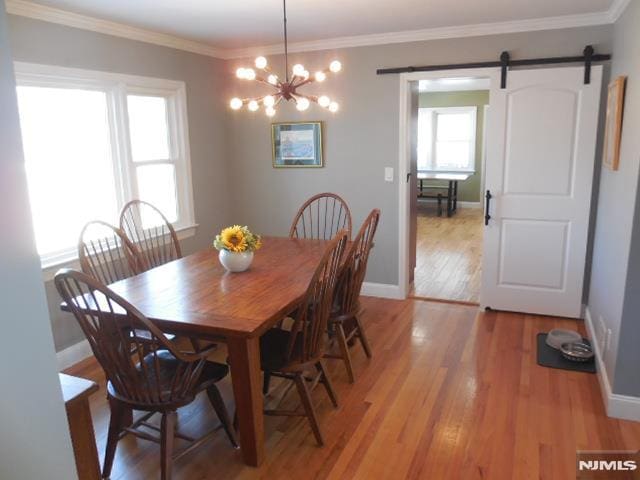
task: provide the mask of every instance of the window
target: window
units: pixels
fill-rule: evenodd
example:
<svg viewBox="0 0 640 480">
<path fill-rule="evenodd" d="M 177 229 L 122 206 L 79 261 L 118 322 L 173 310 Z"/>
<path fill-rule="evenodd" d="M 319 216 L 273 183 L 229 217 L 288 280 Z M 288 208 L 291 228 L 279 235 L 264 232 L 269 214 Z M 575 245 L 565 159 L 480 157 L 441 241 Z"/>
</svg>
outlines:
<svg viewBox="0 0 640 480">
<path fill-rule="evenodd" d="M 476 122 L 477 107 L 420 108 L 418 120 L 418 171 L 455 172 L 475 172 Z"/>
<path fill-rule="evenodd" d="M 187 140 L 185 87 L 183 83 L 154 79 L 16 63 L 17 90 L 28 186 L 37 247 L 44 268 L 76 258 L 77 239 L 84 224 L 91 220 L 100 219 L 117 225 L 120 209 L 131 198 L 140 198 L 156 205 L 180 231 L 194 226 L 189 158 Z"/>
</svg>

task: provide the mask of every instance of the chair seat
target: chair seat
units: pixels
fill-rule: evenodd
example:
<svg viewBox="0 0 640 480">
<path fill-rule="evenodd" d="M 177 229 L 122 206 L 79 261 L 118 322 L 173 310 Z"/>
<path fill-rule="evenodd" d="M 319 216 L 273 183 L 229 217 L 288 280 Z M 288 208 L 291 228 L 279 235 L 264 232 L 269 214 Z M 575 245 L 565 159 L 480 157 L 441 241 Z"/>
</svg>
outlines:
<svg viewBox="0 0 640 480">
<path fill-rule="evenodd" d="M 158 378 L 161 385 L 163 394 L 169 395 L 171 391 L 172 381 L 175 377 L 176 371 L 180 365 L 185 365 L 178 360 L 168 350 L 161 350 L 157 352 L 158 374 L 156 376 L 156 365 L 153 353 L 149 354 L 143 359 L 148 373 L 147 378 L 152 380 Z M 227 365 L 211 361 L 206 361 L 201 371 L 199 379 L 194 389 L 189 396 L 184 398 L 184 402 L 189 402 L 192 397 L 197 393 L 209 387 L 224 378 L 228 373 L 229 369 Z M 118 395 L 110 381 L 108 387 L 109 392 L 114 396 L 124 400 L 126 396 Z M 140 363 L 136 367 L 140 372 L 143 368 Z M 177 398 L 172 401 L 180 401 Z"/>
<path fill-rule="evenodd" d="M 275 329 L 269 329 L 260 339 L 260 356 L 262 370 L 269 371 L 278 371 L 291 362 L 287 362 L 287 350 L 291 332 L 287 330 Z M 293 357 L 295 358 L 295 353 L 301 351 L 301 339 L 299 335 L 294 348 L 294 353 Z"/>
</svg>

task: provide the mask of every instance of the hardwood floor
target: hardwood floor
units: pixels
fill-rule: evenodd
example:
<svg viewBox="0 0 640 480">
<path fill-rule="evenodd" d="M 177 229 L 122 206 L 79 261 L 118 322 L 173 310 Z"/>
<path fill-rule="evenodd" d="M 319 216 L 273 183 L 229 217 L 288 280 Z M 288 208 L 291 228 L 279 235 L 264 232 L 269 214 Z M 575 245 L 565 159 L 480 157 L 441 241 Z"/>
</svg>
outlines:
<svg viewBox="0 0 640 480">
<path fill-rule="evenodd" d="M 420 202 L 418 210 L 417 241 L 417 257 L 413 296 L 438 299 L 477 303 L 479 300 L 481 273 L 482 239 L 482 209 L 460 207 L 454 216 L 449 218 L 444 215 L 438 218 L 435 204 Z"/>
<path fill-rule="evenodd" d="M 266 417 L 266 462 L 256 469 L 242 465 L 238 451 L 231 448 L 222 430 L 209 442 L 179 460 L 174 466 L 175 479 L 286 479 L 290 478 L 345 479 L 492 479 L 575 478 L 576 450 L 637 450 L 640 446 L 640 423 L 620 421 L 605 417 L 596 375 L 543 368 L 536 365 L 535 333 L 557 327 L 583 329 L 583 322 L 510 313 L 480 312 L 473 307 L 412 300 L 398 301 L 364 297 L 362 319 L 372 345 L 373 357 L 369 362 L 358 344 L 352 353 L 357 379 L 354 385 L 348 383 L 344 367 L 339 361 L 327 361 L 341 407 L 334 409 L 321 387 L 312 392 L 327 445 L 318 448 L 305 418 Z M 141 479 L 159 477 L 159 446 L 129 436 L 119 443 L 112 479 Z M 104 396 L 104 377 L 92 358 L 69 369 L 69 373 L 96 380 L 102 391 L 90 398 L 100 454 L 103 455 L 109 413 Z M 217 423 L 205 395 L 179 413 L 178 428 L 191 435 L 202 434 Z M 224 380 L 221 392 L 232 408 L 230 381 Z M 283 402 L 288 407 L 298 404 L 296 392 L 292 389 Z M 282 388 L 275 381 L 271 401 Z M 224 346 L 215 356 L 225 359 Z"/>
</svg>

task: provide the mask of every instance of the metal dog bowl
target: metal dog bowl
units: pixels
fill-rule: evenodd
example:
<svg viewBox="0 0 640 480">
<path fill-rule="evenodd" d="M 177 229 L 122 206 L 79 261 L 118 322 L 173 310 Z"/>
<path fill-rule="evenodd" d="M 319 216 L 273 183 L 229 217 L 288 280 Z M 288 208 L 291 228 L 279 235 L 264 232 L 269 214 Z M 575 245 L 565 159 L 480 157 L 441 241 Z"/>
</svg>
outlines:
<svg viewBox="0 0 640 480">
<path fill-rule="evenodd" d="M 594 355 L 592 347 L 588 344 L 581 341 L 579 342 L 574 342 L 566 343 L 562 344 L 560 350 L 563 356 L 567 359 L 571 361 L 580 362 L 586 362 L 592 359 Z"/>
<path fill-rule="evenodd" d="M 557 350 L 560 350 L 562 344 L 582 341 L 582 336 L 577 332 L 572 330 L 562 329 L 553 329 L 548 332 L 546 339 L 546 344 L 551 347 Z"/>
</svg>

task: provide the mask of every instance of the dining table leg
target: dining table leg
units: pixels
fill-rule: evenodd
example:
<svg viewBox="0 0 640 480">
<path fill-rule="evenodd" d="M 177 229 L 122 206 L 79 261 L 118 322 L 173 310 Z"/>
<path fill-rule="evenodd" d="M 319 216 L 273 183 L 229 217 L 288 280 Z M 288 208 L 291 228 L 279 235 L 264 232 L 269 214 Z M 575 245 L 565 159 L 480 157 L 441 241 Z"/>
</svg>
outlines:
<svg viewBox="0 0 640 480">
<path fill-rule="evenodd" d="M 246 464 L 253 466 L 259 466 L 264 458 L 264 422 L 262 388 L 260 377 L 260 360 L 259 337 L 239 338 L 229 338 L 227 342 L 232 381 L 239 427 L 241 452 L 243 460 Z"/>
</svg>

